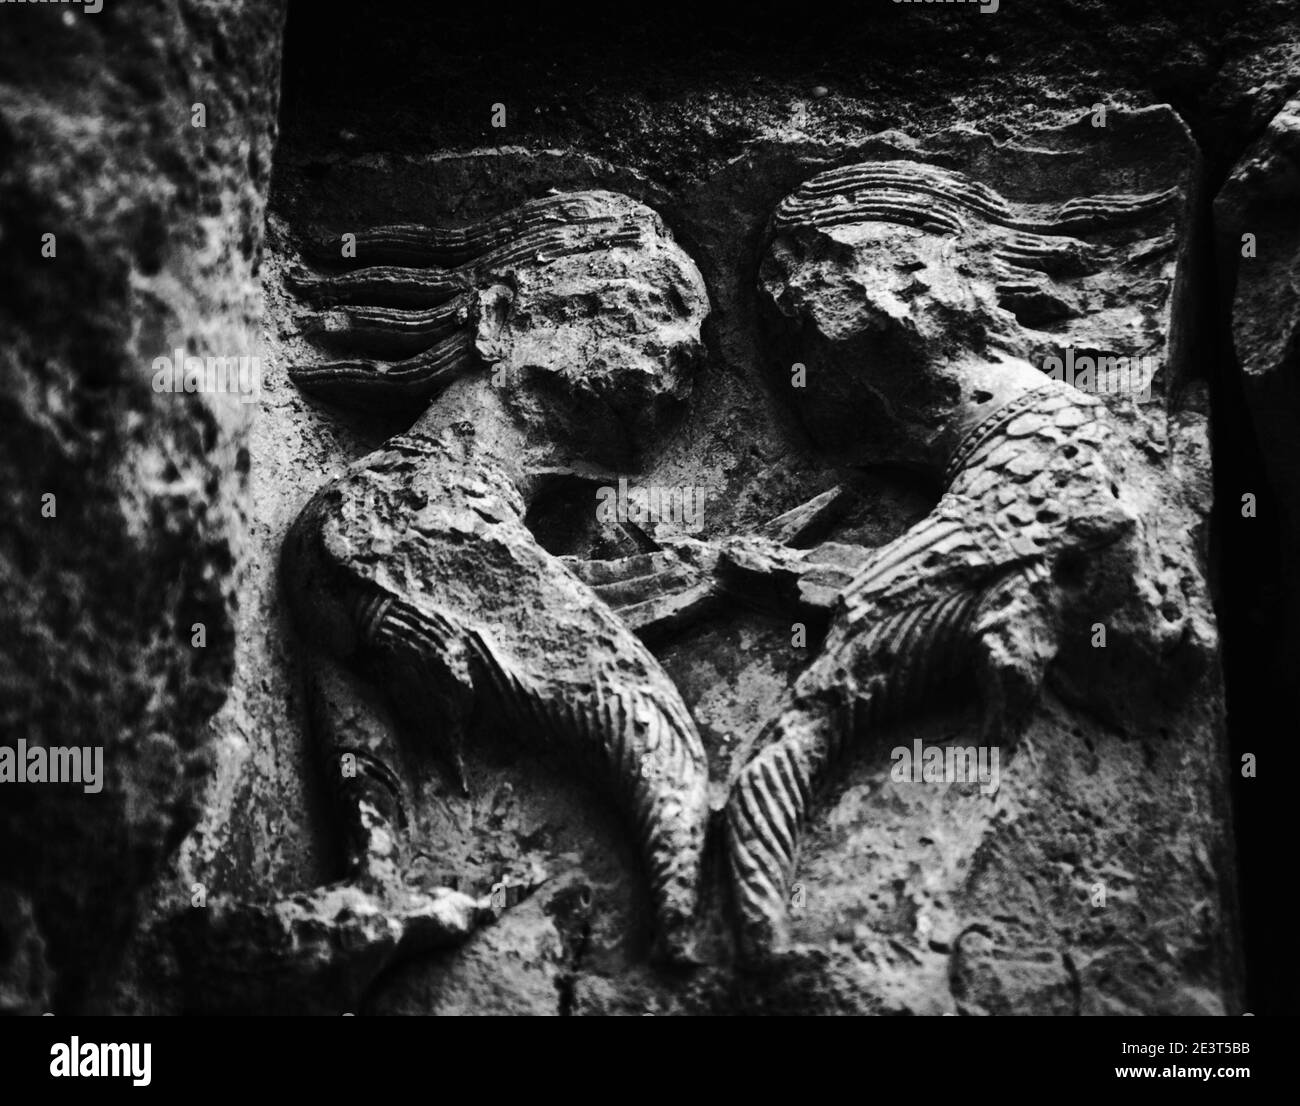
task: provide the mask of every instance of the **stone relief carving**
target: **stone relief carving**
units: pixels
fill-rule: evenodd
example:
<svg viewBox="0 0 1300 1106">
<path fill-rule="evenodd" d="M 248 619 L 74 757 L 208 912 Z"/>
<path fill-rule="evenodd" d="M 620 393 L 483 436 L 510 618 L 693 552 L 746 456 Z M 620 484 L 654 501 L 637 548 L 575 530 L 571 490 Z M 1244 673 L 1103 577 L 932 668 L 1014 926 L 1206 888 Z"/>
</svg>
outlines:
<svg viewBox="0 0 1300 1106">
<path fill-rule="evenodd" d="M 294 383 L 333 406 L 409 413 L 413 424 L 321 488 L 297 517 L 282 546 L 281 582 L 302 655 L 313 748 L 331 785 L 331 811 L 344 833 L 348 880 L 261 912 L 256 947 L 266 953 L 269 916 L 294 955 L 349 962 L 364 977 L 396 954 L 462 941 L 500 909 L 488 899 L 412 876 L 398 734 L 440 759 L 447 776 L 467 791 L 464 748 L 484 726 L 552 747 L 614 798 L 631 820 L 651 883 L 660 956 L 699 965 L 697 909 L 708 812 L 708 763 L 692 713 L 641 637 L 684 628 L 730 602 L 807 620 L 827 630 L 781 710 L 758 731 L 714 802 L 741 954 L 752 963 L 788 947 L 787 911 L 802 833 L 849 747 L 951 692 L 974 693 L 983 704 L 983 741 L 1010 749 L 1045 685 L 1064 700 L 1104 715 L 1125 684 L 1179 689 L 1205 657 L 1202 630 L 1160 580 L 1163 566 L 1130 478 L 1132 447 L 1100 396 L 1048 376 L 1036 363 L 1051 329 L 1085 318 L 1123 342 L 1143 332 L 1114 294 L 1116 278 L 1162 254 L 1161 227 L 1174 193 L 1096 195 L 1056 204 L 1013 203 L 964 174 L 912 159 L 851 165 L 812 177 L 779 204 L 768 225 L 758 281 L 775 350 L 808 373 L 793 399 L 816 447 L 843 466 L 897 464 L 924 473 L 942 492 L 928 518 L 883 547 L 807 539 L 844 511 L 850 492 L 839 486 L 747 533 L 707 539 L 656 529 L 652 550 L 613 561 L 547 552 L 524 522 L 530 506 L 555 480 L 607 479 L 650 449 L 689 390 L 709 304 L 701 276 L 649 207 L 611 192 L 560 193 L 457 232 L 404 224 L 357 233 L 342 260 L 339 236 L 316 236 L 311 256 L 344 272 L 296 271 L 290 287 L 319 308 L 307 329 L 314 343 L 344 357 L 291 367 Z M 1090 639 L 1098 625 L 1124 628 L 1123 649 L 1097 652 Z M 1148 670 L 1116 681 L 1114 656 Z M 249 923 L 246 907 L 222 923 L 232 932 Z M 338 932 L 319 949 L 304 933 Z"/>
<path fill-rule="evenodd" d="M 762 274 L 763 290 L 781 314 L 800 329 L 799 353 L 818 383 L 803 413 L 812 432 L 836 450 L 862 443 L 862 457 L 915 464 L 941 481 L 945 491 L 930 516 L 899 539 L 871 553 L 835 600 L 831 629 L 821 653 L 801 676 L 788 709 L 772 723 L 761 750 L 739 776 L 727 808 L 728 851 L 743 931 L 750 943 L 779 945 L 799 836 L 817 787 L 848 744 L 971 675 L 986 708 L 985 742 L 1009 742 L 1055 660 L 1077 672 L 1095 662 L 1087 633 L 1126 603 L 1140 603 L 1141 520 L 1124 490 L 1124 461 L 1101 399 L 1046 376 L 1024 358 L 1024 324 L 1083 310 L 1071 279 L 1097 272 L 1117 251 L 1076 236 L 1135 222 L 1170 199 L 1166 196 L 1102 196 L 1072 200 L 1049 212 L 1018 207 L 963 174 L 902 160 L 834 169 L 807 182 L 778 207 Z"/>
<path fill-rule="evenodd" d="M 412 426 L 319 491 L 295 522 L 283 546 L 282 581 L 309 660 L 315 731 L 341 816 L 349 829 L 349 868 L 362 888 L 403 887 L 402 806 L 388 730 L 371 740 L 331 715 L 324 680 L 364 678 L 387 691 L 404 730 L 440 752 L 465 789 L 463 742 L 483 726 L 512 731 L 520 741 L 555 746 L 617 797 L 636 833 L 653 889 L 663 955 L 688 959 L 706 814 L 704 754 L 693 719 L 655 658 L 610 609 L 534 539 L 524 522 L 529 503 L 548 479 L 614 468 L 651 444 L 663 416 L 687 393 L 708 303 L 700 275 L 651 209 L 611 192 L 551 196 L 462 231 L 390 226 L 356 236 L 356 271 L 330 276 L 302 274 L 295 285 L 309 299 L 339 306 L 315 326 L 317 340 L 361 356 L 291 370 L 298 385 L 338 404 L 404 408 L 420 414 Z M 476 908 L 465 895 L 441 888 L 436 894 L 471 916 Z"/>
<path fill-rule="evenodd" d="M 984 703 L 983 741 L 1010 747 L 1047 678 L 1062 696 L 1090 710 L 1116 695 L 1112 653 L 1094 648 L 1098 627 L 1125 625 L 1126 650 L 1176 682 L 1197 669 L 1191 619 L 1152 584 L 1162 567 L 1126 478 L 1130 448 L 1098 395 L 1046 374 L 1027 359 L 1041 343 L 1032 328 L 1097 311 L 1107 299 L 1101 279 L 1158 249 L 1158 215 L 1176 198 L 1172 193 L 1097 195 L 1053 205 L 1014 204 L 962 173 L 903 159 L 851 166 L 816 175 L 783 201 L 774 214 L 760 276 L 763 292 L 812 384 L 793 393 L 816 444 L 850 464 L 893 463 L 921 470 L 944 490 L 931 514 L 906 534 L 877 550 L 830 542 L 808 551 L 788 546 L 841 500 L 838 488 L 772 522 L 767 536 L 741 536 L 711 545 L 681 538 L 663 555 L 676 571 L 686 561 L 712 576 L 712 591 L 802 617 L 830 617 L 829 633 L 782 713 L 766 726 L 726 802 L 726 846 L 743 950 L 755 958 L 782 948 L 799 840 L 817 793 L 852 742 L 967 684 Z M 1135 373 L 1114 389 L 1125 402 L 1152 384 Z M 657 588 L 646 584 L 634 597 L 637 610 Z M 1107 392 L 1107 380 L 1091 374 L 1096 392 Z"/>
<path fill-rule="evenodd" d="M 1285 836 L 1285 739 L 1295 663 L 1300 282 L 1300 11 L 1274 0 L 1239 14 L 1069 3 L 1057 12 L 892 5 L 827 37 L 812 17 L 649 37 L 592 19 L 503 28 L 495 10 L 458 14 L 183 0 L 152 5 L 8 5 L 0 45 L 0 194 L 5 498 L 0 773 L 0 1009 L 22 1014 L 479 1014 L 1264 1015 L 1286 1011 L 1287 937 L 1272 844 Z M 976 742 L 1003 755 L 988 786 L 950 768 Z"/>
</svg>

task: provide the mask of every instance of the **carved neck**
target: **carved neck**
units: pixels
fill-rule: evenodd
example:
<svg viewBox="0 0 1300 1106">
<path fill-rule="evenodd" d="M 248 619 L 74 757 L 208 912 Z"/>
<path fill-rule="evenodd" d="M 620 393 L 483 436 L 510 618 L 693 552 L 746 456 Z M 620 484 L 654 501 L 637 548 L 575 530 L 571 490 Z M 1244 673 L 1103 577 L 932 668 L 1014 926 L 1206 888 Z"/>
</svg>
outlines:
<svg viewBox="0 0 1300 1106">
<path fill-rule="evenodd" d="M 969 360 L 957 365 L 952 374 L 960 382 L 961 398 L 952 415 L 933 440 L 935 458 L 948 479 L 960 468 L 961 455 L 972 441 L 982 438 L 981 427 L 991 420 L 995 422 L 997 413 L 1021 398 L 1051 383 L 1050 379 L 1023 360 L 997 354 L 997 360 Z"/>
<path fill-rule="evenodd" d="M 486 375 L 474 374 L 458 379 L 436 398 L 408 433 L 412 435 L 442 442 L 453 448 L 455 455 L 471 455 L 474 465 L 493 469 L 496 476 L 507 481 L 526 504 L 531 502 L 539 486 L 538 475 L 557 470 L 569 470 L 574 467 L 568 458 L 561 455 L 555 445 L 528 431 L 508 406 L 503 388 L 492 384 Z"/>
</svg>

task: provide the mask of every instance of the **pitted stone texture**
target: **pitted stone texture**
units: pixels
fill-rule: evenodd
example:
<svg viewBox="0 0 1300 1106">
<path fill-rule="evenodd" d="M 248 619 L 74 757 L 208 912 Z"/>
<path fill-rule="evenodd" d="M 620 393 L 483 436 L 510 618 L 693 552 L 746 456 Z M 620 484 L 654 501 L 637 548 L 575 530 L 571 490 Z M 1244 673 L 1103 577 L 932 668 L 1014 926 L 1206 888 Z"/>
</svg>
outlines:
<svg viewBox="0 0 1300 1106">
<path fill-rule="evenodd" d="M 0 59 L 0 389 L 0 481 L 5 522 L 0 539 L 0 725 L 5 743 L 104 747 L 104 790 L 88 795 L 78 786 L 0 784 L 0 846 L 5 878 L 27 896 L 51 966 L 55 1012 L 76 1009 L 116 967 L 142 895 L 196 816 L 195 789 L 206 761 L 207 721 L 223 700 L 232 668 L 239 499 L 249 459 L 239 450 L 248 408 L 231 395 L 155 394 L 153 361 L 180 348 L 194 355 L 251 356 L 263 211 L 275 126 L 282 4 L 153 0 L 88 14 L 73 5 L 6 5 Z M 202 97 L 208 127 L 193 127 L 193 103 Z M 44 234 L 54 235 L 55 257 L 41 256 Z M 52 518 L 41 515 L 47 493 L 56 497 Z M 195 623 L 203 623 L 206 645 L 194 647 Z"/>
</svg>

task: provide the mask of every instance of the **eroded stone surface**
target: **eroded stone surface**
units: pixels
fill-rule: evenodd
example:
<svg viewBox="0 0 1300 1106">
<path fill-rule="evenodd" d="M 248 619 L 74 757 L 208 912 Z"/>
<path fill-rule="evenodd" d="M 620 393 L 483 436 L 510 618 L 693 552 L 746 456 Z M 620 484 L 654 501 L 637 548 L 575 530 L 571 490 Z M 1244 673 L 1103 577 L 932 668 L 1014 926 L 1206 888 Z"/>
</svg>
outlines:
<svg viewBox="0 0 1300 1106">
<path fill-rule="evenodd" d="M 960 394 L 961 347 L 1001 372 L 1010 359 L 1025 373 L 1050 352 L 1147 354 L 1159 365 L 1149 397 L 1115 394 L 1076 401 L 1104 413 L 1126 531 L 1141 519 L 1112 575 L 1119 606 L 1107 613 L 1108 653 L 1090 647 L 1091 619 L 1069 630 L 1072 643 L 1052 664 L 1042 705 L 1025 708 L 1019 742 L 1007 748 L 998 790 L 891 781 L 889 750 L 899 744 L 975 744 L 980 716 L 919 717 L 881 732 L 852 762 L 803 846 L 792 931 L 800 952 L 757 986 L 738 985 L 719 870 L 704 870 L 700 970 L 677 981 L 646 970 L 650 914 L 637 904 L 636 865 L 606 830 L 573 819 L 591 801 L 533 758 L 515 761 L 508 739 L 465 750 L 470 797 L 457 796 L 453 773 L 417 768 L 409 801 L 432 883 L 460 868 L 480 894 L 508 872 L 537 871 L 544 882 L 459 951 L 391 973 L 373 998 L 377 1009 L 469 1010 L 483 1004 L 492 964 L 503 972 L 495 1007 L 540 1010 L 552 999 L 563 1012 L 667 1013 L 719 1008 L 880 1012 L 1169 1011 L 1234 1002 L 1233 952 L 1224 943 L 1224 856 L 1215 750 L 1221 737 L 1214 634 L 1201 578 L 1207 456 L 1196 385 L 1184 384 L 1186 331 L 1175 309 L 1187 261 L 1181 249 L 1196 162 L 1184 133 L 1166 113 L 1119 116 L 1105 144 L 1084 123 L 1003 145 L 960 132 L 919 143 L 887 136 L 846 151 L 773 145 L 745 157 L 743 207 L 726 174 L 665 212 L 694 245 L 725 324 L 710 355 L 745 358 L 746 370 L 785 389 L 794 355 L 764 315 L 736 243 L 749 241 L 754 273 L 778 203 L 833 160 L 850 166 L 872 158 L 946 165 L 1025 204 L 1025 221 L 1075 213 L 1016 288 L 1000 273 L 966 305 L 973 323 L 956 326 L 950 304 L 913 341 L 918 371 L 951 372 Z M 591 495 L 548 500 L 544 540 L 606 602 L 649 633 L 702 729 L 716 805 L 811 653 L 839 592 L 878 547 L 927 513 L 923 499 L 882 509 L 900 490 L 863 481 L 792 511 L 817 485 L 772 502 L 772 484 L 713 468 L 737 443 L 709 439 L 729 419 L 697 401 L 717 394 L 709 360 L 682 424 L 659 423 L 631 476 L 651 484 L 693 481 L 722 491 L 701 535 L 655 530 L 653 554 L 593 525 Z M 589 162 L 494 153 L 428 162 L 410 172 L 474 174 L 529 191 L 609 180 L 652 197 L 652 187 Z M 1038 470 L 997 476 L 983 492 L 1009 513 Z M 1135 205 L 1113 199 L 1088 207 L 1080 195 L 1147 196 L 1111 233 L 1088 222 Z M 560 944 L 524 964 L 511 949 L 536 949 L 540 916 L 553 918 Z M 874 450 L 853 460 L 880 460 L 886 443 L 925 447 L 909 430 L 863 437 Z M 401 424 L 392 417 L 341 430 L 353 449 Z M 436 211 L 387 202 L 379 189 L 379 217 L 439 222 Z M 853 435 L 820 442 L 826 488 Z M 789 597 L 813 628 L 805 648 L 791 648 Z M 1159 925 L 1160 946 L 1113 941 L 1107 934 Z M 314 416 L 282 390 L 277 405 L 301 427 Z M 835 343 L 823 342 L 824 358 L 803 357 L 813 374 L 832 370 Z M 462 571 L 443 575 L 470 598 L 483 579 Z M 354 179 L 370 194 L 388 172 L 357 166 Z M 800 294 L 812 311 L 829 284 L 824 275 Z M 979 264 L 959 257 L 953 267 L 979 285 Z M 1091 414 L 1060 429 L 1061 443 L 1091 425 Z M 287 361 L 320 361 L 310 346 L 294 345 Z M 327 196 L 303 225 L 331 221 Z M 311 476 L 295 464 L 291 479 L 305 497 Z M 543 418 L 537 442 L 567 428 Z M 765 525 L 763 553 L 742 535 Z M 269 515 L 287 521 L 293 499 L 276 508 Z M 910 238 L 886 252 L 917 250 Z M 1050 626 L 1074 625 L 1058 610 Z"/>
<path fill-rule="evenodd" d="M 87 14 L 66 5 L 5 6 L 0 54 L 0 280 L 0 464 L 5 522 L 0 534 L 0 669 L 4 745 L 103 747 L 102 791 L 88 795 L 79 785 L 5 785 L 0 802 L 0 853 L 6 892 L 6 928 L 18 924 L 11 951 L 20 971 L 43 943 L 49 1000 L 58 1012 L 76 1010 L 118 966 L 140 899 L 197 815 L 196 787 L 207 764 L 207 721 L 224 699 L 233 650 L 239 503 L 249 458 L 240 449 L 249 408 L 234 395 L 155 393 L 153 360 L 181 349 L 192 355 L 234 357 L 255 353 L 256 281 L 277 103 L 282 4 L 158 1 Z M 202 97 L 208 126 L 194 127 L 194 102 Z M 191 644 L 202 622 L 204 646 Z"/>
<path fill-rule="evenodd" d="M 1212 804 L 1223 783 L 1214 767 L 1222 738 L 1220 696 L 1196 694 L 1216 664 L 1217 642 L 1196 535 L 1206 511 L 1169 498 L 1169 471 L 1206 489 L 1204 422 L 1174 397 L 1186 367 L 1177 295 L 1196 161 L 1176 122 L 1154 113 L 1127 121 L 1130 144 L 1107 137 L 1108 163 L 1092 159 L 1091 194 L 1044 204 L 1054 172 L 1088 162 L 1089 135 L 1080 127 L 990 153 L 973 140 L 953 160 L 982 171 L 979 179 L 903 159 L 867 163 L 813 177 L 777 209 L 762 282 L 789 334 L 781 350 L 808 375 L 790 394 L 815 439 L 848 460 L 928 465 L 949 488 L 925 522 L 874 555 L 838 599 L 825 652 L 802 674 L 790 707 L 759 741 L 771 741 L 742 773 L 729 808 L 731 853 L 747 928 L 762 948 L 779 939 L 789 912 L 799 954 L 868 958 L 879 982 L 865 986 L 884 1005 L 921 1010 L 936 997 L 924 966 L 951 954 L 957 934 L 975 924 L 1001 960 L 1037 945 L 1056 982 L 1028 987 L 1014 964 L 1007 968 L 1021 992 L 1008 1001 L 1001 971 L 953 975 L 952 999 L 962 1008 L 1058 1011 L 1059 999 L 1112 1009 L 1181 1009 L 1206 981 L 1182 975 L 1173 944 L 1163 967 L 1142 958 L 1160 988 L 1144 997 L 1106 985 L 1101 965 L 1129 951 L 1095 946 L 1107 923 L 1097 895 L 1126 889 L 1104 873 L 1113 869 L 1150 894 L 1163 875 L 1132 876 L 1125 859 L 1132 844 L 1088 835 L 1068 855 L 1074 893 L 1025 901 L 990 921 L 977 904 L 1011 874 L 982 871 L 977 858 L 1016 837 L 1006 856 L 1034 854 L 1013 826 L 1027 819 L 1060 820 L 1050 780 L 1087 726 L 1147 744 L 1153 733 L 1195 735 L 1205 771 L 1186 769 L 1182 784 Z M 1001 786 L 982 803 L 958 783 L 932 817 L 953 801 L 966 810 L 962 829 L 933 832 L 885 813 L 918 786 L 893 779 L 884 746 L 911 748 L 891 722 L 903 708 L 923 711 L 927 678 L 951 691 L 970 632 L 983 641 L 984 742 L 1002 746 Z M 833 828 L 796 870 L 793 846 L 819 779 L 848 736 L 865 730 L 873 753 L 828 816 Z M 1083 354 L 1153 358 L 1150 396 L 1138 375 L 1071 388 L 1043 377 L 1044 357 Z M 1141 802 L 1147 791 L 1116 754 L 1092 759 L 1093 783 L 1072 796 L 1076 814 L 1106 825 L 1113 787 Z M 1186 865 L 1216 853 L 1226 886 L 1225 838 L 1207 818 L 1179 844 Z M 1021 153 L 1020 179 L 1035 181 L 1021 208 L 987 186 L 1012 147 Z M 1179 940 L 1195 957 L 1229 915 L 1224 894 Z M 1174 917 L 1204 907 L 1199 888 L 1190 885 Z M 944 743 L 975 746 L 976 734 L 962 725 Z M 1208 992 L 1231 995 L 1232 972 L 1214 978 Z M 1044 676 L 1054 705 L 1030 707 Z M 1143 158 L 1141 143 L 1167 142 L 1160 160 Z M 1110 182 L 1139 183 L 1142 195 L 1121 194 Z M 998 601 L 998 562 L 1010 575 Z M 1154 836 L 1138 852 L 1170 845 Z M 1090 948 L 1085 973 L 1075 944 Z M 1017 876 L 1041 887 L 1044 872 Z M 1063 710 L 1076 724 L 1048 723 Z"/>
<path fill-rule="evenodd" d="M 1173 703 L 1152 693 L 1182 686 L 1163 656 L 1098 675 L 1094 661 L 1056 665 L 991 797 L 976 787 L 894 783 L 890 748 L 974 741 L 986 719 L 972 707 L 904 717 L 852 756 L 807 829 L 792 890 L 794 955 L 766 974 L 739 968 L 718 850 L 706 851 L 700 887 L 702 968 L 682 976 L 651 963 L 655 911 L 631 834 L 557 758 L 496 733 L 465 753 L 466 796 L 453 763 L 398 751 L 415 891 L 455 883 L 462 913 L 439 927 L 459 945 L 400 958 L 403 928 L 429 904 L 384 897 L 383 881 L 340 888 L 350 829 L 381 839 L 388 792 L 370 787 L 351 827 L 319 785 L 309 703 L 328 698 L 336 731 L 359 747 L 389 748 L 400 726 L 382 696 L 324 668 L 302 680 L 303 643 L 274 572 L 287 531 L 313 494 L 412 424 L 404 409 L 369 414 L 304 397 L 286 367 L 319 365 L 321 338 L 375 323 L 340 303 L 307 312 L 286 271 L 314 235 L 396 224 L 463 226 L 560 192 L 613 191 L 656 211 L 708 282 L 707 351 L 679 420 L 665 403 L 613 474 L 636 484 L 706 492 L 700 529 L 601 527 L 585 472 L 552 474 L 524 519 L 536 540 L 650 647 L 699 729 L 715 808 L 818 649 L 847 581 L 936 507 L 936 482 L 851 467 L 854 435 L 827 446 L 850 392 L 791 395 L 797 345 L 757 282 L 777 205 L 828 169 L 884 160 L 938 165 L 1045 212 L 1094 192 L 1189 194 L 1185 136 L 1137 106 L 1171 102 L 1197 135 L 1212 186 L 1296 91 L 1295 11 L 1285 0 L 1211 12 L 1158 0 L 1138 10 L 1108 4 L 1008 5 L 993 19 L 936 5 L 884 6 L 853 28 L 816 12 L 789 12 L 768 56 L 769 24 L 753 21 L 694 51 L 601 52 L 565 27 L 535 38 L 476 11 L 356 11 L 345 25 L 308 6 L 312 32 L 287 67 L 293 85 L 269 234 L 262 418 L 238 454 L 240 412 L 195 395 L 184 409 L 122 387 L 165 348 L 192 338 L 191 352 L 244 353 L 269 156 L 279 9 L 161 0 L 86 17 L 51 5 L 6 5 L 0 109 L 6 519 L 3 545 L 5 736 L 111 734 L 102 800 L 36 790 L 0 812 L 0 1004 L 14 1010 L 71 1009 L 132 926 L 130 902 L 192 816 L 185 762 L 234 665 L 232 691 L 209 733 L 217 767 L 201 816 L 110 1004 L 117 1010 L 310 1009 L 322 1012 L 736 1013 L 1201 1013 L 1240 1009 L 1218 737 L 1217 668 Z M 990 335 L 1030 361 L 1067 337 L 1102 350 L 1131 339 L 1167 354 L 1151 404 L 1107 403 L 1124 498 L 1149 541 L 1115 573 L 1148 579 L 1120 636 L 1164 633 L 1205 654 L 1202 570 L 1209 454 L 1195 360 L 1211 288 L 1187 263 L 1187 222 L 1170 231 L 1141 229 L 1131 264 L 955 304 L 957 347 Z M 1273 131 L 1243 162 L 1218 204 L 1227 274 L 1239 271 L 1234 319 L 1275 483 L 1291 480 L 1291 402 L 1272 404 L 1292 354 L 1285 136 Z M 1275 554 L 1266 528 L 1236 577 L 1269 615 Z M 585 355 L 593 317 L 553 306 L 551 275 L 524 284 L 552 334 L 567 319 Z M 253 505 L 235 578 L 228 490 L 247 466 Z M 866 409 L 876 457 L 925 452 L 928 424 L 884 435 Z M 34 521 L 33 488 L 58 492 L 60 531 Z M 1257 264 L 1239 255 L 1240 218 L 1264 224 Z M 59 235 L 59 264 L 18 248 L 47 227 Z M 658 34 L 660 12 L 620 18 L 629 42 Z M 1243 620 L 1262 653 L 1289 614 Z M 814 281 L 797 293 L 824 319 L 840 313 Z M 1295 643 L 1258 664 L 1285 686 Z M 942 324 L 913 336 L 912 355 L 950 343 Z M 890 317 L 904 319 L 927 293 L 905 282 Z M 1227 515 L 1238 513 L 1234 441 L 1227 445 Z M 489 282 L 456 322 L 503 300 Z M 490 129 L 485 104 L 508 105 L 508 127 Z M 194 619 L 207 623 L 207 652 L 188 645 Z M 580 433 L 587 411 L 540 432 Z M 208 129 L 189 126 L 197 97 L 207 100 Z M 855 268 L 827 254 L 829 284 Z M 943 298 L 934 265 L 911 270 Z M 1112 129 L 1088 129 L 1098 100 Z"/>
<path fill-rule="evenodd" d="M 635 826 L 653 888 L 663 943 L 677 956 L 689 954 L 705 814 L 705 756 L 689 713 L 659 665 L 623 623 L 533 537 L 523 521 L 542 484 L 587 466 L 615 466 L 652 442 L 670 406 L 688 394 L 707 302 L 699 275 L 650 209 L 611 192 L 577 192 L 550 197 L 461 232 L 402 227 L 370 231 L 358 238 L 357 271 L 307 285 L 308 294 L 381 305 L 384 314 L 351 310 L 352 328 L 329 335 L 366 348 L 428 324 L 428 296 L 439 313 L 435 330 L 421 332 L 439 365 L 430 377 L 427 350 L 398 363 L 357 361 L 296 369 L 295 379 L 345 405 L 362 394 L 398 392 L 419 415 L 412 427 L 315 495 L 287 537 L 281 574 L 304 643 L 344 661 L 387 689 L 412 740 L 441 749 L 465 793 L 464 750 L 483 731 L 504 731 L 522 743 L 556 747 L 599 778 Z M 378 782 L 392 775 L 395 751 L 355 748 Z M 333 732 L 331 759 L 349 755 L 349 734 Z M 375 268 L 375 261 L 423 262 L 424 268 Z M 400 834 L 399 816 L 384 811 L 390 834 Z M 458 300 L 462 306 L 446 317 L 440 305 Z"/>
</svg>

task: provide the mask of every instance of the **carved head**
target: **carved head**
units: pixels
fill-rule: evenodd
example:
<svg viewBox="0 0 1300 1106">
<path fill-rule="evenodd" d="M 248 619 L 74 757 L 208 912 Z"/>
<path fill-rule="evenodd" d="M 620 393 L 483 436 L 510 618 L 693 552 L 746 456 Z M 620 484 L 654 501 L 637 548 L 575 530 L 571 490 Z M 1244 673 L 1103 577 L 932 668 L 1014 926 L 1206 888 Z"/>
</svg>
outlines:
<svg viewBox="0 0 1300 1106">
<path fill-rule="evenodd" d="M 1000 367 L 1017 360 L 1022 383 L 1026 359 L 1045 337 L 1034 328 L 1085 313 L 1088 300 L 1079 282 L 1111 260 L 1117 244 L 1089 244 L 1073 234 L 1114 227 L 1165 203 L 1169 195 L 1083 198 L 1055 207 L 1011 203 L 990 188 L 958 172 L 911 160 L 864 163 L 828 171 L 806 182 L 778 206 L 771 223 L 771 240 L 760 270 L 760 283 L 783 323 L 789 343 L 783 353 L 805 366 L 805 386 L 794 390 L 809 429 L 820 445 L 833 451 L 866 451 L 863 460 L 887 458 L 930 465 L 936 435 L 979 395 L 999 390 Z"/>
<path fill-rule="evenodd" d="M 609 192 L 583 192 L 564 196 L 566 219 L 545 242 L 521 256 L 513 243 L 506 259 L 483 258 L 477 265 L 478 300 L 476 349 L 513 411 L 537 437 L 563 444 L 572 455 L 617 462 L 619 454 L 646 448 L 656 436 L 664 419 L 689 393 L 695 368 L 703 352 L 700 330 L 709 308 L 704 282 L 692 259 L 678 246 L 655 211 L 625 196 Z"/>
<path fill-rule="evenodd" d="M 309 333 L 321 344 L 361 356 L 355 359 L 294 366 L 289 372 L 299 387 L 333 401 L 360 407 L 418 413 L 453 383 L 474 376 L 498 391 L 526 439 L 566 456 L 616 464 L 651 443 L 665 414 L 687 396 L 702 348 L 700 329 L 709 309 L 701 274 L 653 210 L 628 197 L 603 190 L 549 195 L 468 227 L 446 228 L 402 224 L 351 234 L 353 250 L 344 261 L 353 271 L 322 277 L 304 271 L 291 274 L 290 283 L 300 294 L 338 309 L 322 314 Z M 337 266 L 338 236 L 323 235 L 305 248 Z"/>
</svg>

